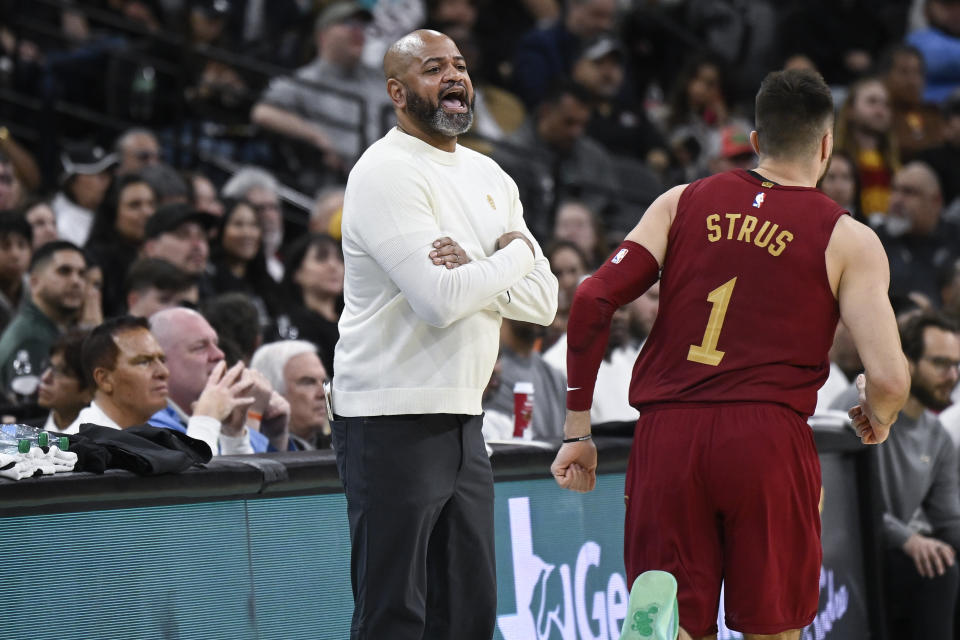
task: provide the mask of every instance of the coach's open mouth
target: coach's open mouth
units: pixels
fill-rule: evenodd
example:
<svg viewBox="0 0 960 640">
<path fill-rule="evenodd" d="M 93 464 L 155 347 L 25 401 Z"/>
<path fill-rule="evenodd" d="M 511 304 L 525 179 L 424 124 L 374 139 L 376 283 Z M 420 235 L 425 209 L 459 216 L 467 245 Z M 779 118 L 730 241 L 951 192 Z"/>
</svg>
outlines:
<svg viewBox="0 0 960 640">
<path fill-rule="evenodd" d="M 440 103 L 444 110 L 455 113 L 464 113 L 468 111 L 466 90 L 462 87 L 455 86 L 441 94 L 440 99 Z"/>
</svg>

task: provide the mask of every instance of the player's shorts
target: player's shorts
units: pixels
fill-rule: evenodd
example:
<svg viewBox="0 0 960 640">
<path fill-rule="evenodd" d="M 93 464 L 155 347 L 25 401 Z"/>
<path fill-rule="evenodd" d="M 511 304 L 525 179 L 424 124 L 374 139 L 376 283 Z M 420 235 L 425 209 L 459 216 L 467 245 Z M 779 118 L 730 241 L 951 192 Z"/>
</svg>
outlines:
<svg viewBox="0 0 960 640">
<path fill-rule="evenodd" d="M 780 405 L 758 403 L 711 405 L 663 405 L 643 411 L 636 428 L 626 479 L 625 560 L 629 585 L 642 572 L 655 569 L 669 571 L 677 578 L 680 625 L 695 637 L 716 633 L 719 596 L 723 580 L 726 626 L 743 633 L 772 634 L 808 626 L 817 613 L 821 559 L 819 500 L 822 475 L 811 429 L 798 414 Z"/>
</svg>

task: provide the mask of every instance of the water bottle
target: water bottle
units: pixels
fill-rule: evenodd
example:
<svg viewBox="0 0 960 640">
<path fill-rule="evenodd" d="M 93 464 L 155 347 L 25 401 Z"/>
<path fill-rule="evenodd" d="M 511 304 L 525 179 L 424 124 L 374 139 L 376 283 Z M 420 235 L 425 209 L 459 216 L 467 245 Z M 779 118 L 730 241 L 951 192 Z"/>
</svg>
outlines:
<svg viewBox="0 0 960 640">
<path fill-rule="evenodd" d="M 129 106 L 131 119 L 142 122 L 149 121 L 153 117 L 156 87 L 156 70 L 151 66 L 143 66 L 137 70 L 132 81 L 130 102 Z"/>
<path fill-rule="evenodd" d="M 4 442 L 6 441 L 0 442 L 0 454 L 12 455 L 25 454 L 29 453 L 31 447 L 29 439 L 20 439 L 14 443 Z"/>
<path fill-rule="evenodd" d="M 69 439 L 65 436 L 51 436 L 51 434 L 38 428 L 22 424 L 2 424 L 0 427 L 0 443 L 9 444 L 14 444 L 20 440 L 27 440 L 30 446 L 45 447 L 52 445 L 57 445 L 61 450 L 66 451 L 69 445 Z"/>
</svg>

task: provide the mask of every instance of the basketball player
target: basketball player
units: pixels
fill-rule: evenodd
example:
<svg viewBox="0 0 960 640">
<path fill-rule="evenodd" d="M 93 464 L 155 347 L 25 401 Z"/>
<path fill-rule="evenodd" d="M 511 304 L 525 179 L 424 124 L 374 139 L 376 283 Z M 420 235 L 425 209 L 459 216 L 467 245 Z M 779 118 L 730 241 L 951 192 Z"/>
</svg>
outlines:
<svg viewBox="0 0 960 640">
<path fill-rule="evenodd" d="M 813 187 L 827 168 L 832 149 L 833 102 L 822 77 L 810 71 L 787 71 L 768 74 L 756 98 L 756 128 L 750 140 L 760 159 L 755 171 L 737 169 L 669 190 L 654 202 L 610 259 L 577 289 L 568 324 L 568 406 L 564 442 L 551 469 L 560 487 L 587 492 L 595 485 L 596 450 L 589 438 L 591 399 L 613 312 L 661 279 L 660 313 L 635 367 L 628 398 L 640 412 L 626 478 L 625 562 L 630 583 L 643 571 L 662 570 L 676 577 L 681 638 L 714 638 L 721 581 L 725 581 L 726 624 L 750 638 L 796 639 L 816 615 L 821 554 L 819 513 L 820 467 L 807 417 L 814 411 L 817 391 L 828 375 L 828 352 L 839 317 L 849 327 L 867 372 L 858 379 L 859 404 L 849 412 L 858 435 L 867 444 L 883 443 L 908 394 L 909 377 L 888 295 L 889 267 L 877 235 Z"/>
</svg>

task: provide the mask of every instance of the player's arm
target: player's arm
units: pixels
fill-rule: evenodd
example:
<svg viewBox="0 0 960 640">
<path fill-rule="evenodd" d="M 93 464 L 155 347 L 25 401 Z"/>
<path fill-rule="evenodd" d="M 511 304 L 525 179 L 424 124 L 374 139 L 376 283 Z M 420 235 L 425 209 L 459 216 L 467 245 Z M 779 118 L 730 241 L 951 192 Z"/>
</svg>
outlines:
<svg viewBox="0 0 960 640">
<path fill-rule="evenodd" d="M 611 258 L 579 285 L 575 294 L 568 321 L 567 374 L 568 378 L 567 413 L 564 428 L 564 440 L 585 437 L 591 433 L 590 412 L 597 373 L 607 346 L 612 316 L 617 309 L 640 296 L 657 281 L 666 251 L 669 230 L 676 212 L 679 199 L 686 185 L 681 185 L 666 192 L 654 201 Z M 589 491 L 595 486 L 596 451 L 592 442 L 588 439 L 563 444 L 550 470 L 560 486 L 577 491 Z"/>
<path fill-rule="evenodd" d="M 889 266 L 883 247 L 873 230 L 847 216 L 842 216 L 836 225 L 827 248 L 827 265 L 831 283 L 835 288 L 842 319 L 849 329 L 865 369 L 865 375 L 858 377 L 857 384 L 860 394 L 860 403 L 849 411 L 854 427 L 865 444 L 878 444 L 886 439 L 890 428 L 908 398 L 910 381 L 907 361 L 902 351 L 896 319 L 888 298 Z"/>
</svg>

